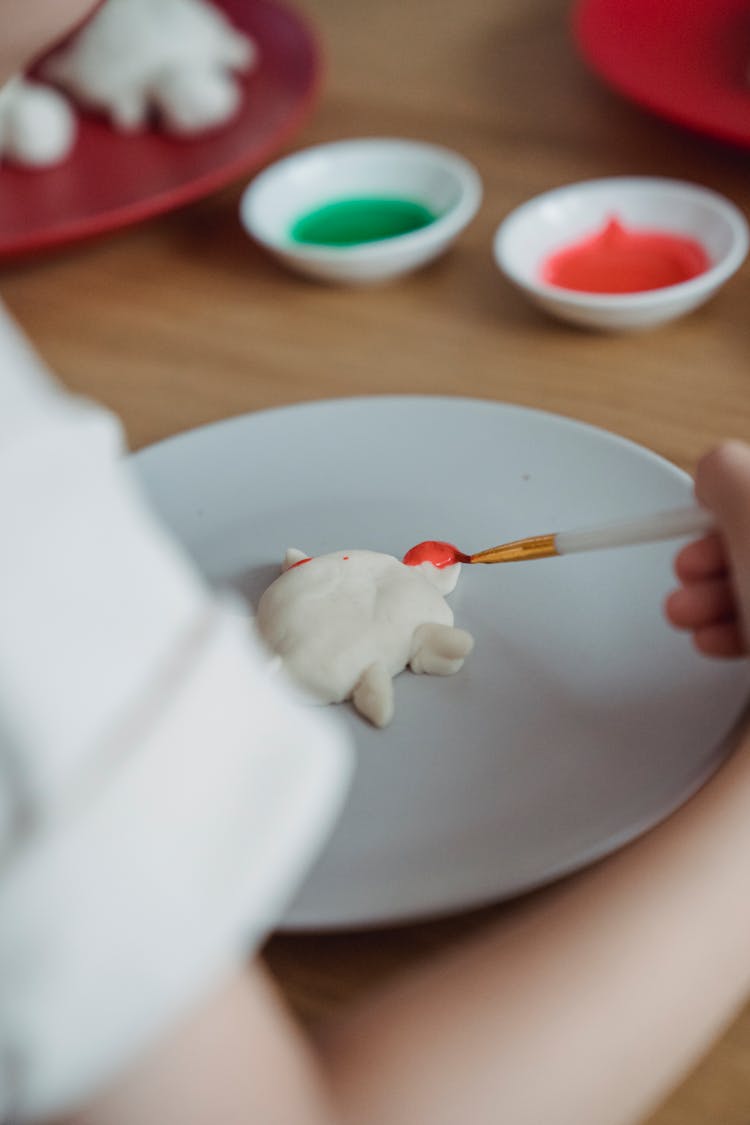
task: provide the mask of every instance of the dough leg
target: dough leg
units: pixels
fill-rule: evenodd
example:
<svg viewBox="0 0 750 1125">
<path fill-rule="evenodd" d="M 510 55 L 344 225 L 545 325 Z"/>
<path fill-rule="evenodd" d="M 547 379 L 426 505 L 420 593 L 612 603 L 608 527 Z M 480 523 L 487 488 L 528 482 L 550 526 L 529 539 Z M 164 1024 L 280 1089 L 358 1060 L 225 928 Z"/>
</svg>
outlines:
<svg viewBox="0 0 750 1125">
<path fill-rule="evenodd" d="M 243 71 L 249 70 L 256 62 L 258 53 L 254 43 L 245 37 L 237 34 L 232 30 L 217 47 L 217 57 L 216 61 L 234 70 Z"/>
<path fill-rule="evenodd" d="M 389 724 L 393 718 L 394 710 L 393 681 L 384 663 L 376 662 L 367 668 L 356 686 L 352 696 L 353 703 L 357 711 L 377 727 L 383 727 Z"/>
<path fill-rule="evenodd" d="M 146 127 L 149 110 L 146 92 L 134 87 L 114 93 L 108 100 L 106 108 L 115 126 L 124 132 L 136 132 Z"/>
<path fill-rule="evenodd" d="M 231 118 L 238 109 L 241 101 L 241 91 L 232 74 L 219 68 L 201 67 L 175 67 L 165 72 L 153 86 L 152 93 L 154 103 L 169 131 L 178 134 L 189 135 L 223 124 Z"/>
<path fill-rule="evenodd" d="M 409 667 L 413 672 L 440 675 L 452 675 L 460 669 L 466 656 L 471 652 L 474 642 L 472 636 L 464 630 L 443 624 L 428 623 L 420 626 L 415 630 Z"/>
</svg>

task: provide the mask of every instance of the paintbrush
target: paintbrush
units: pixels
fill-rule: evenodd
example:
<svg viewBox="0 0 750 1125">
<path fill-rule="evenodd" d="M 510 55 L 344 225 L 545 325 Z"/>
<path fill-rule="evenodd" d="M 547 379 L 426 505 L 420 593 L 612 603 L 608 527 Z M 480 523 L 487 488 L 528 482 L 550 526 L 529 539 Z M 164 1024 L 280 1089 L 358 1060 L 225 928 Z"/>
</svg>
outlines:
<svg viewBox="0 0 750 1125">
<path fill-rule="evenodd" d="M 703 535 L 714 529 L 713 516 L 704 509 L 693 506 L 592 528 L 532 536 L 495 546 L 463 558 L 470 563 L 489 564 L 511 562 L 560 556 L 580 552 L 648 543 L 693 535 Z"/>
</svg>

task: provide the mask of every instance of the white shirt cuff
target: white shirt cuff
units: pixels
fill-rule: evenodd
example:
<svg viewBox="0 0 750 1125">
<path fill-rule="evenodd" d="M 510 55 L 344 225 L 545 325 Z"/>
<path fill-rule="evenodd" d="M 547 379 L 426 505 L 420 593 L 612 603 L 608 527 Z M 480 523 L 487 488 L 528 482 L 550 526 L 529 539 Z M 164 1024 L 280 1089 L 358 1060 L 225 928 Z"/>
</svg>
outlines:
<svg viewBox="0 0 750 1125">
<path fill-rule="evenodd" d="M 31 1118 L 75 1107 L 106 1083 L 197 1000 L 222 971 L 258 945 L 269 932 L 329 830 L 345 790 L 350 767 L 346 739 L 329 718 L 310 706 L 301 706 L 248 641 L 246 619 L 226 608 L 204 622 L 192 642 L 121 736 L 102 747 L 63 807 L 30 827 L 4 862 L 0 877 L 0 1056 L 5 1058 L 15 1089 L 6 1090 L 5 1112 Z"/>
</svg>

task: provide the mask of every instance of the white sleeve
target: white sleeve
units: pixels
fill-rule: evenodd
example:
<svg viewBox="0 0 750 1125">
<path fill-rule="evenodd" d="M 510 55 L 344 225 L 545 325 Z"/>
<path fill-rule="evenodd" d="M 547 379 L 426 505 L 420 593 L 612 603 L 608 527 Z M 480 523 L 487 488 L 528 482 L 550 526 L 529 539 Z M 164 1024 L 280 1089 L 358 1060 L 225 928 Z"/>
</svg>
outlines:
<svg viewBox="0 0 750 1125">
<path fill-rule="evenodd" d="M 108 413 L 66 395 L 40 372 L 38 363 L 0 309 L 0 912 L 0 1117 L 30 1118 L 72 1109 L 105 1084 L 184 1012 L 220 975 L 266 936 L 331 828 L 351 769 L 348 744 L 337 727 L 317 709 L 303 706 L 270 670 L 240 606 L 217 600 L 148 513 L 122 459 L 119 427 Z"/>
</svg>

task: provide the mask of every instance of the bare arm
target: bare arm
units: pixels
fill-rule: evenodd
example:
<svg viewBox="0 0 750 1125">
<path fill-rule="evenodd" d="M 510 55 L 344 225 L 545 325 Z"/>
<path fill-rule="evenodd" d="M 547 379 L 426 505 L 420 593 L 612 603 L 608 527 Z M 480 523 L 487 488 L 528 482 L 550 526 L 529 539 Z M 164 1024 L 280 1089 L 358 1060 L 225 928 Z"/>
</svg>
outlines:
<svg viewBox="0 0 750 1125">
<path fill-rule="evenodd" d="M 228 977 L 217 991 L 137 1066 L 69 1125 L 240 1125 L 331 1125 L 336 1119 L 327 1080 L 311 1048 L 291 1020 L 261 969 L 256 966 Z"/>
<path fill-rule="evenodd" d="M 96 6 L 97 0 L 0 0 L 0 27 L 3 33 L 0 39 L 0 86 L 41 52 L 45 51 L 79 22 L 83 20 Z"/>
</svg>

